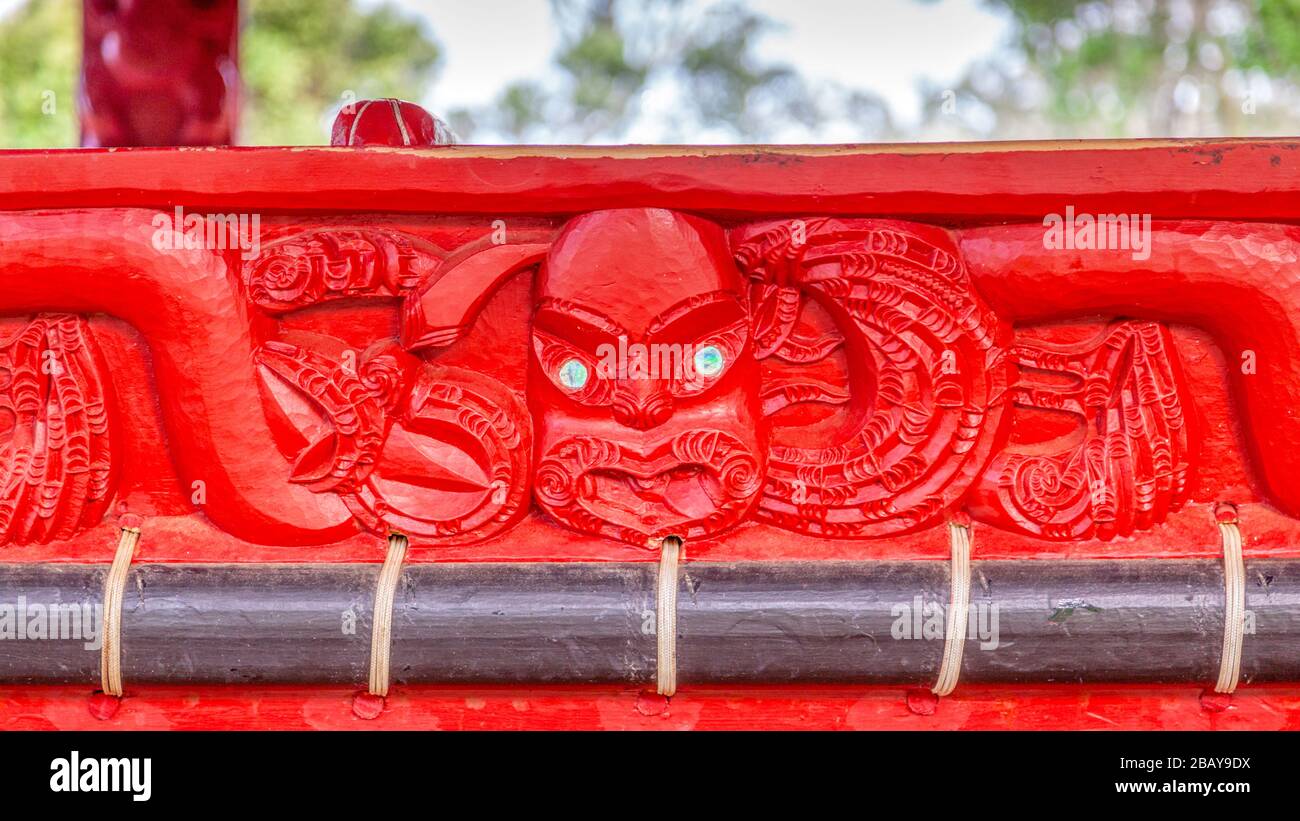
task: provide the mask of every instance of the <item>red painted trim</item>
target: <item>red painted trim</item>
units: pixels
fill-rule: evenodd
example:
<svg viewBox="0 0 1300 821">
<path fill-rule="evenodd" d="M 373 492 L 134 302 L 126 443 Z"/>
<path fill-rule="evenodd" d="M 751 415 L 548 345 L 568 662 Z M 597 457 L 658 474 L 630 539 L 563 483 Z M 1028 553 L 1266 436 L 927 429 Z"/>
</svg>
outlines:
<svg viewBox="0 0 1300 821">
<path fill-rule="evenodd" d="M 1051 542 L 975 524 L 973 560 L 1174 559 L 1216 559 L 1223 555 L 1212 504 L 1192 504 L 1173 514 L 1159 528 L 1114 541 Z M 721 537 L 691 542 L 686 560 L 717 562 L 770 561 L 875 561 L 949 560 L 950 549 L 945 530 L 937 529 L 883 539 L 853 540 L 822 539 L 750 522 Z M 290 560 L 308 563 L 379 563 L 385 557 L 386 541 L 366 533 L 329 545 L 307 548 L 253 545 L 233 538 L 198 517 L 148 517 L 134 563 L 283 563 Z M 633 545 L 571 531 L 558 531 L 556 526 L 535 513 L 519 525 L 486 542 L 472 545 L 432 548 L 415 542 L 408 553 L 407 563 L 446 562 L 658 562 L 658 554 Z M 69 540 L 44 545 L 8 546 L 0 557 L 7 563 L 110 563 L 119 537 L 112 522 L 88 530 Z M 1300 559 L 1300 544 L 1293 521 L 1261 504 L 1241 505 L 1245 558 Z"/>
<path fill-rule="evenodd" d="M 0 151 L 0 209 L 108 206 L 221 207 L 293 212 L 339 210 L 403 213 L 566 214 L 603 208 L 654 206 L 733 215 L 838 214 L 942 219 L 949 223 L 990 223 L 1019 218 L 1035 219 L 1072 203 L 1080 212 L 1116 209 L 1173 218 L 1276 220 L 1300 219 L 1300 142 L 1229 140 L 800 147 L 665 148 L 497 148 L 450 146 L 427 149 L 381 148 L 232 148 Z"/>
<path fill-rule="evenodd" d="M 0 688 L 0 729 L 7 730 L 234 730 L 245 729 L 559 730 L 1026 730 L 1071 728 L 1098 730 L 1300 730 L 1300 686 L 1248 686 L 1229 698 L 1205 698 L 1201 688 L 1184 686 L 1118 686 L 1085 688 L 1071 685 L 970 687 L 940 701 L 931 716 L 912 711 L 904 688 L 760 687 L 741 689 L 683 689 L 665 706 L 661 699 L 638 690 L 591 687 L 550 687 L 529 689 L 428 687 L 395 689 L 381 715 L 371 721 L 358 718 L 351 709 L 355 690 L 338 688 L 256 687 L 244 688 L 130 687 L 126 697 L 107 721 L 93 717 L 90 687 Z"/>
</svg>

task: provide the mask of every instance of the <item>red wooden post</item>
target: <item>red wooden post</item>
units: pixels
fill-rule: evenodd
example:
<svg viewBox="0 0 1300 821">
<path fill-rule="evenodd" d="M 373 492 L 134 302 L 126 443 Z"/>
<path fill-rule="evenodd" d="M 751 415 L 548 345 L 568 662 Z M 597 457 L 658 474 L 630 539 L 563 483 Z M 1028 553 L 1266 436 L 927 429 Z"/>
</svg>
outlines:
<svg viewBox="0 0 1300 821">
<path fill-rule="evenodd" d="M 237 57 L 239 0 L 212 0 L 176 2 L 172 0 L 84 0 L 83 59 L 79 104 L 83 147 L 229 145 L 235 142 L 238 121 L 239 77 Z"/>
</svg>

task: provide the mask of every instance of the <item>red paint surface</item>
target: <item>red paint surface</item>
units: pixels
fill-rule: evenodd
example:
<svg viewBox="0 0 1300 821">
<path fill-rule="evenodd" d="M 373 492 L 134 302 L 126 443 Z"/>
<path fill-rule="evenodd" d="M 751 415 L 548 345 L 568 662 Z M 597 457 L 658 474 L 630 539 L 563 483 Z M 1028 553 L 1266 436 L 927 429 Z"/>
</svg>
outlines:
<svg viewBox="0 0 1300 821">
<path fill-rule="evenodd" d="M 1291 144 L 1234 142 L 1179 145 L 828 150 L 571 150 L 565 158 L 520 149 L 0 152 L 0 371 L 0 471 L 19 492 L 0 499 L 2 559 L 15 562 L 109 562 L 124 516 L 144 531 L 136 562 L 380 562 L 389 528 L 412 536 L 411 561 L 653 561 L 661 537 L 685 532 L 690 561 L 947 558 L 946 519 L 972 517 L 975 559 L 1218 557 L 1216 504 L 1236 505 L 1248 557 L 1299 557 L 1300 435 L 1295 231 L 1267 221 L 1294 218 L 1299 162 Z M 1290 727 L 1299 696 L 1293 688 L 1250 688 L 1211 711 L 1192 687 L 974 689 L 910 707 L 904 692 L 829 688 L 689 691 L 657 706 L 635 693 L 581 688 L 518 691 L 415 688 L 394 693 L 373 720 L 359 721 L 350 694 L 331 690 L 138 688 L 102 721 L 77 689 L 0 689 L 0 726 L 521 727 Z M 1100 213 L 1154 211 L 1153 255 L 1045 250 L 1041 218 L 1068 205 Z M 190 213 L 256 211 L 263 233 L 250 252 L 159 247 L 175 205 Z M 601 343 L 708 346 L 723 360 L 716 373 L 642 375 L 598 372 Z M 391 143 L 397 121 L 356 129 Z M 589 376 L 578 385 L 564 375 L 576 361 Z"/>
<path fill-rule="evenodd" d="M 373 720 L 380 717 L 384 712 L 386 705 L 385 697 L 366 692 L 358 692 L 352 698 L 352 711 L 355 716 L 364 720 Z"/>
<path fill-rule="evenodd" d="M 46 320 L 6 320 L 10 463 L 31 490 L 6 500 L 10 560 L 84 560 L 113 544 L 112 528 L 94 524 L 108 502 L 143 521 L 142 561 L 328 561 L 375 557 L 389 528 L 409 533 L 416 553 L 435 550 L 446 560 L 621 560 L 679 528 L 689 537 L 691 559 L 943 557 L 942 521 L 968 509 L 977 521 L 976 557 L 1215 555 L 1212 504 L 1238 501 L 1251 554 L 1290 555 L 1295 529 L 1267 508 L 1289 505 L 1290 449 L 1250 449 L 1246 442 L 1297 436 L 1284 401 L 1299 381 L 1289 370 L 1289 313 L 1255 316 L 1248 328 L 1261 372 L 1243 377 L 1223 361 L 1241 325 L 1214 321 L 1232 303 L 1137 299 L 1126 315 L 1183 323 L 1126 320 L 1121 296 L 1101 308 L 1088 295 L 1129 289 L 1119 265 L 1081 276 L 1080 310 L 1069 312 L 1065 285 L 1033 278 L 1063 254 L 1032 249 L 1030 228 L 968 229 L 956 237 L 974 263 L 969 278 L 955 241 L 940 230 L 893 222 L 811 222 L 801 257 L 754 233 L 786 230 L 784 224 L 732 231 L 739 268 L 725 256 L 718 224 L 696 219 L 686 235 L 656 236 L 650 227 L 676 211 L 613 211 L 628 233 L 616 241 L 587 218 L 559 231 L 555 253 L 508 276 L 460 276 L 493 246 L 461 219 L 303 221 L 269 216 L 259 254 L 158 249 L 157 212 L 108 209 L 0 216 L 0 236 L 12 261 L 0 274 L 7 311 L 64 311 L 65 333 Z M 723 357 L 723 371 L 694 379 L 599 376 L 597 337 L 609 348 L 670 339 L 685 350 L 707 345 Z M 1291 298 L 1258 272 L 1277 252 L 1230 241 L 1213 276 L 1262 305 Z M 425 303 L 467 306 L 466 322 L 436 344 L 427 344 Z M 31 401 L 47 357 L 68 363 L 50 399 Z M 593 380 L 574 392 L 557 380 L 569 360 L 584 362 Z M 981 244 L 988 235 L 1019 243 L 1001 265 Z M 530 222 L 519 230 L 531 249 L 546 228 Z M 716 268 L 698 282 L 682 276 L 701 260 Z M 77 361 L 67 352 L 82 340 L 99 354 Z M 1187 272 L 1158 252 L 1147 266 Z M 36 437 L 42 423 L 66 432 L 62 439 Z M 45 460 L 26 464 L 20 457 L 43 443 Z M 694 239 L 713 225 L 713 248 Z M 918 331 L 936 315 L 928 342 Z"/>
<path fill-rule="evenodd" d="M 1288 221 L 1300 217 L 1300 205 L 1292 194 L 1300 185 L 1300 144 L 1296 141 L 1208 140 L 765 147 L 506 147 L 448 146 L 429 149 L 331 148 L 120 149 L 111 157 L 96 151 L 0 151 L 0 208 L 11 210 L 45 207 L 168 207 L 181 202 L 194 209 L 252 209 L 306 213 L 361 211 L 384 213 L 481 215 L 485 225 L 498 217 L 534 215 L 564 216 L 602 208 L 659 207 L 751 219 L 822 214 L 908 219 L 966 225 L 1025 220 L 1036 222 L 1073 204 L 1079 213 L 1149 213 L 1159 219 Z"/>
<path fill-rule="evenodd" d="M 90 715 L 99 721 L 107 721 L 112 719 L 121 707 L 122 698 L 99 691 L 90 694 L 87 700 L 87 709 Z"/>
<path fill-rule="evenodd" d="M 89 147 L 130 146 L 227 145 L 234 142 L 238 116 L 239 80 L 237 59 L 239 0 L 176 3 L 172 0 L 83 0 L 83 63 L 78 101 L 82 128 L 82 144 Z"/>
<path fill-rule="evenodd" d="M 344 107 L 337 116 L 331 130 L 331 145 L 356 147 L 371 146 L 387 146 L 424 147 L 450 144 L 453 140 L 447 126 L 418 105 L 395 99 L 364 100 Z"/>
<path fill-rule="evenodd" d="M 94 719 L 85 707 L 90 688 L 58 687 L 0 688 L 0 730 L 99 729 L 166 730 L 260 729 L 621 730 L 738 730 L 761 729 L 822 730 L 1027 730 L 1068 728 L 1098 730 L 1300 730 L 1300 688 L 1293 686 L 1249 686 L 1237 692 L 1223 711 L 1205 710 L 1200 701 L 1200 688 L 1185 685 L 1084 687 L 1069 685 L 997 687 L 971 686 L 938 701 L 932 715 L 920 715 L 909 709 L 906 688 L 784 687 L 733 689 L 682 688 L 662 713 L 645 709 L 639 690 L 584 687 L 555 687 L 512 690 L 497 688 L 402 688 L 390 692 L 384 713 L 373 721 L 357 717 L 351 708 L 354 691 L 344 688 L 243 687 L 239 688 L 129 687 L 118 713 L 108 720 Z"/>
</svg>

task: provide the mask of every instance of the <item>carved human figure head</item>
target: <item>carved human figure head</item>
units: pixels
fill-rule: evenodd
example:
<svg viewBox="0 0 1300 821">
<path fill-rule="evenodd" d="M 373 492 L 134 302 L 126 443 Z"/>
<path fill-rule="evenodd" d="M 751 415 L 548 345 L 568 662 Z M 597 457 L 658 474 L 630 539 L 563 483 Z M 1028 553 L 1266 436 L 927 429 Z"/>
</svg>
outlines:
<svg viewBox="0 0 1300 821">
<path fill-rule="evenodd" d="M 603 210 L 574 218 L 552 239 L 483 246 L 422 279 L 404 301 L 402 345 L 417 354 L 458 343 L 497 287 L 521 271 L 534 272 L 527 393 L 534 459 L 507 474 L 531 477 L 531 493 L 541 509 L 567 527 L 652 547 L 667 535 L 706 538 L 748 518 L 800 533 L 829 538 L 877 538 L 936 526 L 964 505 L 980 519 L 1048 538 L 1127 534 L 1179 503 L 1185 493 L 1188 443 L 1176 370 L 1168 363 L 1166 330 L 1123 323 L 1099 341 L 1067 347 L 1015 343 L 1011 327 L 983 303 L 949 231 L 894 220 L 822 218 L 773 220 L 734 227 L 729 236 L 708 220 L 664 209 Z M 1088 408 L 1089 432 L 1057 449 L 1008 442 L 1017 405 Z M 1171 434 L 1135 438 L 1126 445 L 1132 464 L 1107 464 L 1113 419 L 1148 418 L 1160 418 Z M 1088 387 L 1079 397 L 1020 382 L 1019 369 L 1064 374 Z M 1092 475 L 1132 476 L 1115 487 L 1127 502 L 1088 492 Z M 524 511 L 514 506 L 497 517 L 504 522 Z M 1045 502 L 1041 487 L 1062 489 Z"/>
<path fill-rule="evenodd" d="M 762 484 L 763 454 L 757 366 L 750 348 L 750 324 L 741 275 L 733 263 L 722 229 L 709 221 L 661 209 L 621 209 L 590 213 L 570 221 L 550 249 L 535 284 L 529 400 L 536 429 L 537 455 L 534 495 L 542 509 L 562 523 L 579 530 L 651 545 L 667 535 L 698 537 L 714 534 L 744 518 L 755 505 Z"/>
</svg>

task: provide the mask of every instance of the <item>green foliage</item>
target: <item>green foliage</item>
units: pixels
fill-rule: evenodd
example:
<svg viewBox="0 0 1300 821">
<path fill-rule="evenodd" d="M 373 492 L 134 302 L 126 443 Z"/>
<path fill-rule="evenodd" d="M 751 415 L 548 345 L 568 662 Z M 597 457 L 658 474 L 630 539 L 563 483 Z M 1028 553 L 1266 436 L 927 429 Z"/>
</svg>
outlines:
<svg viewBox="0 0 1300 821">
<path fill-rule="evenodd" d="M 1300 0 L 1224 0 L 1176 3 L 1169 0 L 984 0 L 985 4 L 1008 14 L 1014 24 L 1011 59 L 991 59 L 973 68 L 957 89 L 968 113 L 985 114 L 982 127 L 964 119 L 967 129 L 1000 137 L 1205 136 L 1287 133 L 1295 132 L 1294 111 L 1300 96 L 1295 77 L 1300 66 Z M 931 127 L 943 120 L 938 102 L 930 100 Z"/>
<path fill-rule="evenodd" d="M 328 139 L 327 115 L 349 100 L 343 95 L 351 91 L 354 99 L 389 96 L 419 101 L 428 91 L 441 51 L 421 25 L 387 5 L 362 12 L 351 0 L 246 0 L 240 59 L 244 91 L 240 143 L 258 145 L 324 144 Z M 76 145 L 79 139 L 74 93 L 80 68 L 81 40 L 81 0 L 32 0 L 0 22 L 0 147 L 64 147 Z"/>
<path fill-rule="evenodd" d="M 69 147 L 77 145 L 79 137 L 74 91 L 81 55 L 81 0 L 42 0 L 21 7 L 0 22 L 0 147 L 15 148 Z"/>
<path fill-rule="evenodd" d="M 740 4 L 731 2 L 707 4 L 698 0 L 551 0 L 562 43 L 555 57 L 556 81 L 548 84 L 530 80 L 510 85 L 493 105 L 476 111 L 453 112 L 453 120 L 462 137 L 484 133 L 518 142 L 551 141 L 620 141 L 643 113 L 641 106 L 647 91 L 657 86 L 673 89 L 674 108 L 657 127 L 662 140 L 711 128 L 738 141 L 761 141 L 789 122 L 812 126 L 828 115 L 830 106 L 874 107 L 873 126 L 889 123 L 880 101 L 870 95 L 825 89 L 826 107 L 813 100 L 800 76 L 789 66 L 765 63 L 758 57 L 756 44 L 771 27 L 771 21 Z"/>
<path fill-rule="evenodd" d="M 362 13 L 351 0 L 247 0 L 240 58 L 245 94 L 240 143 L 258 145 L 289 145 L 320 144 L 328 140 L 326 114 L 350 100 L 376 97 L 395 97 L 418 101 L 424 97 L 440 57 L 440 49 L 421 26 L 387 5 Z"/>
<path fill-rule="evenodd" d="M 1292 71 L 1300 67 L 1300 0 L 1258 0 L 1257 11 L 1259 25 L 1248 33 L 1245 60 L 1250 66 L 1257 66 L 1273 73 Z"/>
<path fill-rule="evenodd" d="M 1012 20 L 1013 38 L 980 62 L 952 89 L 930 88 L 921 133 L 909 138 L 1167 136 L 1294 133 L 1300 104 L 1300 0 L 981 0 Z M 819 86 L 814 94 L 796 69 L 761 59 L 759 45 L 773 22 L 736 0 L 550 0 L 562 38 L 550 74 L 511 84 L 490 107 L 451 113 L 461 135 L 529 142 L 613 142 L 625 139 L 764 141 L 794 124 L 810 131 L 825 123 L 853 124 L 861 139 L 896 138 L 887 107 L 868 89 Z M 245 144 L 321 144 L 332 112 L 351 99 L 391 96 L 424 100 L 442 54 L 430 32 L 389 5 L 359 7 L 356 0 L 246 0 L 240 59 L 245 92 L 240 141 Z M 80 57 L 80 0 L 32 0 L 0 21 L 0 147 L 54 147 L 76 145 L 75 87 Z"/>
<path fill-rule="evenodd" d="M 650 68 L 646 65 L 634 65 L 629 61 L 624 36 L 615 23 L 612 0 L 603 0 L 593 5 L 589 19 L 556 58 L 557 64 L 569 74 L 572 80 L 571 101 L 575 116 L 580 119 L 598 118 L 605 122 L 615 121 L 624 115 L 630 103 L 645 85 Z M 534 106 L 542 100 L 534 99 Z M 541 91 L 534 87 L 534 94 Z"/>
<path fill-rule="evenodd" d="M 794 70 L 786 66 L 761 65 L 754 55 L 754 44 L 770 26 L 769 21 L 731 9 L 712 12 L 699 39 L 684 48 L 681 69 L 701 119 L 705 125 L 732 125 L 742 134 L 762 133 L 762 124 L 753 120 L 751 105 L 754 95 L 765 90 L 787 89 L 792 105 L 805 92 Z"/>
</svg>

